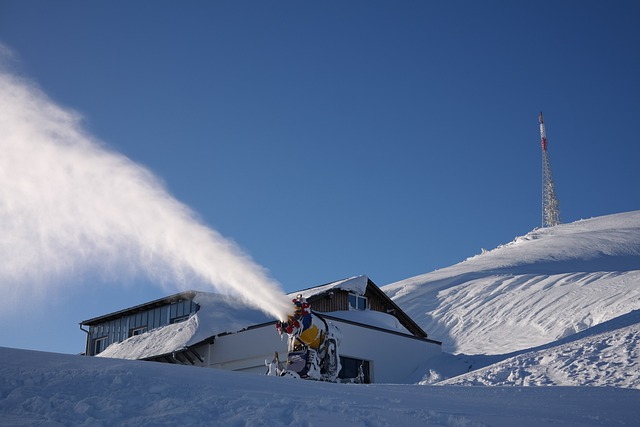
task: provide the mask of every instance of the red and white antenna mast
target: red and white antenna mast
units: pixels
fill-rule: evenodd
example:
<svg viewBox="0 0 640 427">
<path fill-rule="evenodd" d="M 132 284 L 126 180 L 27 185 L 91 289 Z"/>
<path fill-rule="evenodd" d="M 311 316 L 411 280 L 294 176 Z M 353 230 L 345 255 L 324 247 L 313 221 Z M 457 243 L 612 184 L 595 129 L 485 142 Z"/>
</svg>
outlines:
<svg viewBox="0 0 640 427">
<path fill-rule="evenodd" d="M 545 127 L 542 113 L 541 111 L 539 117 L 542 154 L 542 227 L 552 227 L 561 223 L 560 219 L 559 202 L 556 197 L 547 148 L 547 143 Z"/>
</svg>

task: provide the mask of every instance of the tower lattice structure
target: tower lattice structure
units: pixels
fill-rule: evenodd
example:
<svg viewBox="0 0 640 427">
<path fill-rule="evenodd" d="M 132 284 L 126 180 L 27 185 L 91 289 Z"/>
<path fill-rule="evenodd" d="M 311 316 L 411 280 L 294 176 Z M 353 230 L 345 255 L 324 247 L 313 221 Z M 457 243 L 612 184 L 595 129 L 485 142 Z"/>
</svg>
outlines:
<svg viewBox="0 0 640 427">
<path fill-rule="evenodd" d="M 560 216 L 559 202 L 556 196 L 547 147 L 546 133 L 542 111 L 539 116 L 542 151 L 542 227 L 552 227 L 561 223 Z"/>
</svg>

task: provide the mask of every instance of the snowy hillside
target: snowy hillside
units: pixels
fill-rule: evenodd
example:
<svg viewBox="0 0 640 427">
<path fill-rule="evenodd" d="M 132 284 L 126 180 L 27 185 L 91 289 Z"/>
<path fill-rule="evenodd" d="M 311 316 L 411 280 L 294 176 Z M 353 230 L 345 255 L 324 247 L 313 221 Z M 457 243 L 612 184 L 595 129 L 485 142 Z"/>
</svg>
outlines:
<svg viewBox="0 0 640 427">
<path fill-rule="evenodd" d="M 449 267 L 383 287 L 385 291 L 435 339 L 443 340 L 443 351 L 450 353 L 425 365 L 421 384 L 508 385 L 583 385 L 640 388 L 640 313 L 640 226 L 640 211 L 585 220 L 534 231 L 507 244 Z"/>
<path fill-rule="evenodd" d="M 538 386 L 542 385 L 569 386 L 599 386 L 633 388 L 640 389 L 639 363 L 640 359 L 640 309 L 594 327 L 553 344 L 521 353 L 489 366 L 448 380 L 438 382 L 438 385 L 495 385 Z"/>
<path fill-rule="evenodd" d="M 640 308 L 640 211 L 600 217 L 533 231 L 491 251 L 473 257 L 453 266 L 382 287 L 384 291 L 424 328 L 432 338 L 443 341 L 443 350 L 454 353 L 477 354 L 502 354 L 538 346 L 552 342 Z"/>
<path fill-rule="evenodd" d="M 0 348 L 0 425 L 15 426 L 19 425 L 156 426 L 162 425 L 311 426 L 390 426 L 428 425 L 449 426 L 519 426 L 524 427 L 553 426 L 611 426 L 634 425 L 640 415 L 637 403 L 640 399 L 640 390 L 587 387 L 431 387 L 399 385 L 349 385 L 307 381 L 185 366 L 126 360 L 97 358 Z"/>
</svg>

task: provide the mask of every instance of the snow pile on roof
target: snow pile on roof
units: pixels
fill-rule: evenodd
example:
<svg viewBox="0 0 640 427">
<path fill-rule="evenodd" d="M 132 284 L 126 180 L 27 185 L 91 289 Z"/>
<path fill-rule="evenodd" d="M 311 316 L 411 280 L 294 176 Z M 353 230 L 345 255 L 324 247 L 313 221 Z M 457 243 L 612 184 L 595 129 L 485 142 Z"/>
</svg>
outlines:
<svg viewBox="0 0 640 427">
<path fill-rule="evenodd" d="M 130 359 L 141 359 L 170 353 L 180 350 L 216 335 L 227 332 L 237 332 L 250 326 L 275 321 L 260 311 L 245 305 L 239 300 L 229 296 L 202 292 L 198 292 L 193 300 L 200 306 L 200 310 L 193 315 L 186 321 L 165 326 L 151 330 L 143 334 L 131 337 L 121 343 L 114 343 L 97 356 L 104 357 Z"/>
<path fill-rule="evenodd" d="M 443 351 L 471 354 L 501 354 L 530 348 L 549 343 L 640 308 L 640 210 L 574 222 L 550 228 L 538 229 L 503 246 L 450 267 L 388 285 L 381 288 L 432 337 L 443 342 Z"/>
<path fill-rule="evenodd" d="M 184 348 L 186 343 L 190 341 L 198 327 L 198 318 L 196 314 L 186 321 L 157 328 L 139 335 L 133 336 L 122 342 L 113 344 L 96 356 L 100 357 L 130 359 L 142 359 L 154 356 L 171 353 L 174 351 Z"/>
</svg>

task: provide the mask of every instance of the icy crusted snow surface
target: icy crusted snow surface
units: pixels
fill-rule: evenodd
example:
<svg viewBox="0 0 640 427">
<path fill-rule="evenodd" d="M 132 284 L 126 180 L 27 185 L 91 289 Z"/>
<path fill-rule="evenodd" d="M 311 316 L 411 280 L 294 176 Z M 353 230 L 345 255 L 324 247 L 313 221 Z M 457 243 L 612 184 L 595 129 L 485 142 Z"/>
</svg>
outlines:
<svg viewBox="0 0 640 427">
<path fill-rule="evenodd" d="M 557 340 L 640 308 L 640 211 L 588 219 L 544 229 L 538 229 L 509 243 L 450 267 L 382 287 L 385 292 L 435 339 L 443 341 L 443 351 L 456 353 L 497 355 L 535 347 Z"/>
<path fill-rule="evenodd" d="M 158 426 L 163 425 L 324 426 L 364 425 L 369 426 L 410 425 L 522 427 L 554 426 L 623 426 L 638 425 L 640 390 L 587 387 L 436 387 L 385 385 L 351 385 L 304 381 L 218 370 L 147 362 L 86 357 L 0 348 L 0 425 Z"/>
</svg>

